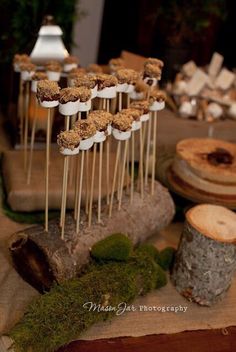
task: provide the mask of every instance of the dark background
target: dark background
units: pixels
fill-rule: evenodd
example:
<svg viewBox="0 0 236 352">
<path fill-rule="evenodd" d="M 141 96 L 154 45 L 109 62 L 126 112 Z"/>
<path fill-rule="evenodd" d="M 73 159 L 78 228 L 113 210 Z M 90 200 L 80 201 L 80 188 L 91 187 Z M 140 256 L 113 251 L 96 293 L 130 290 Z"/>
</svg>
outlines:
<svg viewBox="0 0 236 352">
<path fill-rule="evenodd" d="M 208 63 L 214 51 L 217 51 L 223 54 L 225 58 L 225 65 L 231 68 L 236 67 L 236 52 L 235 48 L 236 26 L 236 0 L 223 1 L 224 12 L 220 9 L 221 12 L 217 17 L 209 13 L 209 19 L 210 23 L 209 27 L 198 32 L 191 32 L 191 41 L 176 45 L 173 38 L 172 44 L 166 42 L 166 37 L 168 33 L 168 24 L 165 32 L 161 26 L 161 18 L 153 18 L 153 13 L 154 15 L 161 3 L 161 0 L 106 0 L 105 5 L 98 59 L 99 63 L 104 64 L 108 62 L 109 58 L 119 56 L 123 49 L 145 56 L 152 56 L 160 58 L 164 60 L 169 74 L 164 75 L 167 78 L 171 78 L 181 64 L 193 58 L 200 65 L 204 65 Z M 193 1 L 189 0 L 186 6 L 191 7 Z M 161 17 L 165 22 L 165 13 Z M 190 22 L 189 30 L 192 30 Z M 182 10 L 187 10 L 184 6 Z M 181 0 L 179 2 L 181 8 Z"/>
</svg>

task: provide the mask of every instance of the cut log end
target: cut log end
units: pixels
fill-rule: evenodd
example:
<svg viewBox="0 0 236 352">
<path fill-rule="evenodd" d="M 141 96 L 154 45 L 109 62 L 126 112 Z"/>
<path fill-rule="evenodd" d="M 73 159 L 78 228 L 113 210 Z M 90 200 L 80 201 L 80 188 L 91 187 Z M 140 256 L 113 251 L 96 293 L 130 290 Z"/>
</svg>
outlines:
<svg viewBox="0 0 236 352">
<path fill-rule="evenodd" d="M 209 306 L 222 299 L 230 286 L 234 274 L 236 269 L 236 251 L 235 238 L 233 228 L 236 224 L 236 214 L 225 208 L 206 204 L 197 206 L 188 211 L 186 215 L 186 221 L 179 246 L 176 256 L 172 274 L 172 280 L 177 290 L 185 297 L 189 300 L 204 305 Z"/>
<path fill-rule="evenodd" d="M 46 256 L 44 252 L 23 232 L 18 234 L 12 238 L 11 243 L 9 248 L 11 252 L 13 263 L 18 272 L 24 280 L 28 282 L 34 287 L 41 292 L 48 290 L 52 284 L 56 280 L 51 270 Z"/>
<path fill-rule="evenodd" d="M 186 215 L 186 219 L 188 222 L 190 224 L 202 234 L 216 241 L 227 243 L 236 243 L 236 214 L 232 211 L 226 208 L 221 206 L 205 204 L 200 205 L 196 206 L 189 210 Z"/>
</svg>

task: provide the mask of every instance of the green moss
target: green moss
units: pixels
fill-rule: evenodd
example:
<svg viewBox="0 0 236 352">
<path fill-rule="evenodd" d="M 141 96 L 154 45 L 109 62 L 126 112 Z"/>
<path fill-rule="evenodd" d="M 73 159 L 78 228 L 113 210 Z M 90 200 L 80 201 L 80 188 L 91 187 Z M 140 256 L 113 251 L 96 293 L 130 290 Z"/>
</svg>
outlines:
<svg viewBox="0 0 236 352">
<path fill-rule="evenodd" d="M 16 352 L 27 352 L 30 348 L 35 352 L 51 352 L 74 339 L 94 323 L 106 320 L 115 315 L 115 311 L 89 311 L 82 306 L 87 302 L 92 302 L 98 305 L 117 307 L 119 303 L 124 302 L 129 303 L 136 297 L 141 294 L 143 295 L 155 288 L 163 286 L 166 281 L 165 274 L 161 268 L 156 264 L 152 257 L 146 253 L 140 253 L 136 250 L 126 262 L 109 262 L 103 265 L 97 265 L 93 264 L 92 270 L 77 279 L 70 280 L 61 285 L 54 286 L 49 292 L 37 299 L 29 306 L 28 310 L 21 321 L 12 330 L 9 335 L 14 340 Z"/>
<path fill-rule="evenodd" d="M 91 251 L 91 255 L 92 257 L 97 259 L 98 260 L 107 260 L 126 261 L 129 257 L 132 251 L 132 242 L 126 235 L 118 233 L 117 234 L 113 234 L 102 240 L 98 242 L 92 247 Z"/>
<path fill-rule="evenodd" d="M 145 253 L 149 255 L 156 261 L 158 257 L 159 253 L 159 252 L 155 246 L 151 244 L 144 244 L 146 243 L 139 245 L 137 248 L 137 252 L 140 253 Z"/>
<path fill-rule="evenodd" d="M 166 274 L 160 265 L 157 264 L 157 276 L 156 287 L 157 289 L 162 287 L 166 285 L 167 283 L 167 278 Z"/>
<path fill-rule="evenodd" d="M 170 270 L 174 260 L 175 252 L 176 252 L 174 248 L 170 247 L 167 247 L 161 251 L 160 252 L 157 259 L 157 263 L 165 270 Z"/>
</svg>

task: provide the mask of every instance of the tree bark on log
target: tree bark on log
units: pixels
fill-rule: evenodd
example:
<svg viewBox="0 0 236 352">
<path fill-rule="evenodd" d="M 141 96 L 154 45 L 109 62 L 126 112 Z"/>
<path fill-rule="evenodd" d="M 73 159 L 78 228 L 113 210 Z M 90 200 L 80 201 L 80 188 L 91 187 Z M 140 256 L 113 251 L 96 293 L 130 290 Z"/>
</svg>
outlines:
<svg viewBox="0 0 236 352">
<path fill-rule="evenodd" d="M 117 212 L 117 205 L 115 202 L 112 218 L 108 217 L 106 204 L 104 203 L 102 210 L 102 224 L 98 224 L 96 210 L 93 213 L 93 219 L 92 226 L 88 229 L 87 222 L 87 216 L 83 212 L 81 218 L 81 226 L 79 234 L 76 235 L 74 219 L 68 215 L 66 219 L 65 236 L 64 240 L 61 239 L 61 233 L 59 225 L 59 220 L 52 220 L 49 224 L 49 233 L 44 232 L 43 226 L 38 226 L 32 227 L 14 234 L 11 239 L 9 247 L 15 267 L 21 276 L 40 291 L 49 289 L 53 282 L 62 282 L 67 279 L 73 278 L 80 271 L 82 266 L 89 260 L 90 250 L 95 243 L 113 233 L 123 233 L 127 234 L 134 244 L 142 242 L 166 226 L 172 221 L 175 210 L 173 201 L 167 189 L 155 181 L 155 193 L 153 197 L 147 192 L 142 200 L 138 192 L 134 192 L 134 200 L 131 206 L 129 196 L 124 196 L 121 210 Z"/>
<path fill-rule="evenodd" d="M 229 287 L 236 268 L 236 235 L 236 214 L 229 210 L 220 206 L 208 205 L 199 205 L 189 210 L 186 215 L 186 220 L 179 246 L 176 254 L 175 261 L 171 278 L 178 292 L 188 299 L 201 305 L 210 306 L 219 300 L 222 299 Z"/>
</svg>

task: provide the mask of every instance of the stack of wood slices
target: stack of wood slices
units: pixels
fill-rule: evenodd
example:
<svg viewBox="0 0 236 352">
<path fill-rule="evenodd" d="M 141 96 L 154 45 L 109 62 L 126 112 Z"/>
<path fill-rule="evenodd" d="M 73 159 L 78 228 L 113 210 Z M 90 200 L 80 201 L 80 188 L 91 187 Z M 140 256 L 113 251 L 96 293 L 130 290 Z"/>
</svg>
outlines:
<svg viewBox="0 0 236 352">
<path fill-rule="evenodd" d="M 214 139 L 205 139 L 191 138 L 180 141 L 177 145 L 176 150 L 176 155 L 168 173 L 168 179 L 171 186 L 176 192 L 194 201 L 201 202 L 207 202 L 224 205 L 232 208 L 236 208 L 236 144 Z"/>
</svg>

